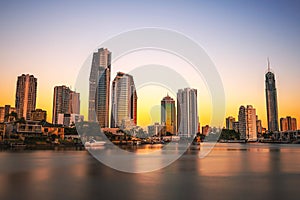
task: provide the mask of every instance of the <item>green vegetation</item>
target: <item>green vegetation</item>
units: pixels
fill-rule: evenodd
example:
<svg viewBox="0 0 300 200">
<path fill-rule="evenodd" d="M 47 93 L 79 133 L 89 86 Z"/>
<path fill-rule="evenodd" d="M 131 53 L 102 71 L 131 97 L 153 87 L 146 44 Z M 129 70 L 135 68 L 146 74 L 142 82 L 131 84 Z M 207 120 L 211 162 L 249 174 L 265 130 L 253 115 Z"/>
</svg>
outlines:
<svg viewBox="0 0 300 200">
<path fill-rule="evenodd" d="M 235 130 L 222 129 L 222 131 L 219 139 L 222 140 L 240 140 L 240 134 L 234 131 Z"/>
</svg>

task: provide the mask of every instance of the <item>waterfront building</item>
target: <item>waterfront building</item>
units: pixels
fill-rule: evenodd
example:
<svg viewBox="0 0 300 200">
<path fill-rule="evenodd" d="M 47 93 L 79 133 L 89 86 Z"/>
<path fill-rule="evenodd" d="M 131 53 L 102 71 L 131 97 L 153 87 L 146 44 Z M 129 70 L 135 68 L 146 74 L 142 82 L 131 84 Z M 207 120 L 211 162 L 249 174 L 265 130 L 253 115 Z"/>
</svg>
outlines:
<svg viewBox="0 0 300 200">
<path fill-rule="evenodd" d="M 292 118 L 291 116 L 287 116 L 286 118 L 280 118 L 280 127 L 281 131 L 293 131 L 297 130 L 297 122 L 296 118 Z"/>
<path fill-rule="evenodd" d="M 111 66 L 111 53 L 108 49 L 100 48 L 98 52 L 94 52 L 92 60 L 90 75 L 89 80 L 89 103 L 88 120 L 91 122 L 98 122 L 101 128 L 109 127 L 109 110 L 110 88 Z"/>
<path fill-rule="evenodd" d="M 172 134 L 176 134 L 176 118 L 175 101 L 168 95 L 161 100 L 161 124 L 165 124 L 166 128 L 166 132 L 168 132 Z"/>
<path fill-rule="evenodd" d="M 70 88 L 64 85 L 60 86 L 58 86 L 54 87 L 53 104 L 52 123 L 54 124 L 58 124 L 58 115 L 61 114 L 69 114 L 70 96 L 71 91 Z"/>
<path fill-rule="evenodd" d="M 156 122 L 157 123 L 155 123 L 152 125 L 148 126 L 148 135 L 151 136 L 159 136 L 157 137 L 165 136 L 166 134 L 166 126 L 164 124 L 160 124 Z"/>
<path fill-rule="evenodd" d="M 275 76 L 274 73 L 272 73 L 270 69 L 270 64 L 268 59 L 268 71 L 265 75 L 265 80 L 266 102 L 267 116 L 268 128 L 269 132 L 275 132 L 279 131 L 278 122 L 278 114 L 277 95 L 275 80 Z"/>
<path fill-rule="evenodd" d="M 256 141 L 257 139 L 257 134 L 256 115 L 256 109 L 252 107 L 254 106 L 249 105 L 248 104 L 246 108 L 245 106 L 240 106 L 238 118 L 239 122 L 239 127 L 240 139 L 245 139 L 249 141 Z"/>
<path fill-rule="evenodd" d="M 16 88 L 16 91 L 15 106 L 18 118 L 22 118 L 22 117 L 26 120 L 30 120 L 31 111 L 35 110 L 36 105 L 37 85 L 37 80 L 33 75 L 25 74 L 20 75 L 22 76 L 18 76 Z"/>
<path fill-rule="evenodd" d="M 122 120 L 132 120 L 135 125 L 136 125 L 137 121 L 137 95 L 135 87 L 133 78 L 131 75 L 123 73 L 124 72 L 118 72 L 115 78 L 112 83 L 112 98 L 111 119 L 111 128 L 121 127 L 122 123 Z"/>
<path fill-rule="evenodd" d="M 202 127 L 202 134 L 206 136 L 211 132 L 211 127 L 208 125 L 206 125 Z"/>
<path fill-rule="evenodd" d="M 70 91 L 70 96 L 69 100 L 70 98 L 69 107 L 69 113 L 74 114 L 78 114 L 79 116 L 80 112 L 80 94 L 74 91 Z"/>
<path fill-rule="evenodd" d="M 178 135 L 181 137 L 194 137 L 196 134 L 198 130 L 198 123 L 199 119 L 198 115 L 197 96 L 197 89 L 186 88 L 184 89 L 179 89 L 177 93 L 177 123 Z"/>
<path fill-rule="evenodd" d="M 38 109 L 31 111 L 31 113 L 30 120 L 35 121 L 46 121 L 47 117 L 47 111 L 45 110 L 39 109 Z"/>
<path fill-rule="evenodd" d="M 16 109 L 15 108 L 10 106 L 11 105 L 5 105 L 4 107 L 0 107 L 0 123 L 2 122 L 6 122 L 11 121 L 9 118 L 13 117 L 8 115 L 14 112 L 15 113 L 16 113 Z"/>
<path fill-rule="evenodd" d="M 226 129 L 231 130 L 233 130 L 233 123 L 235 122 L 235 118 L 231 116 L 230 115 L 227 119 L 226 117 Z"/>
</svg>

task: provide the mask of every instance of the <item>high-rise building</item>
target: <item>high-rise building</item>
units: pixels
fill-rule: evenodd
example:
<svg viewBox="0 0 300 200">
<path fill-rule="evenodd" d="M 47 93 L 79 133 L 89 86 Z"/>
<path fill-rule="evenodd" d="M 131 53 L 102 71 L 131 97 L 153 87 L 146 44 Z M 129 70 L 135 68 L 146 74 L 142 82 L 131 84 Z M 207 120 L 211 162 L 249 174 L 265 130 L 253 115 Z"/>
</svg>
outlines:
<svg viewBox="0 0 300 200">
<path fill-rule="evenodd" d="M 291 116 L 287 116 L 286 118 L 280 118 L 280 125 L 281 131 L 293 131 L 297 130 L 297 122 L 296 118 L 292 118 Z"/>
<path fill-rule="evenodd" d="M 202 127 L 202 134 L 206 136 L 210 133 L 212 129 L 211 128 L 209 125 L 206 125 Z"/>
<path fill-rule="evenodd" d="M 31 119 L 30 118 L 31 111 L 35 110 L 36 104 L 37 84 L 37 80 L 33 75 L 25 74 L 20 75 L 22 76 L 18 76 L 16 91 L 16 93 L 15 106 L 18 118 L 22 118 L 22 117 L 27 120 Z"/>
<path fill-rule="evenodd" d="M 198 130 L 198 119 L 197 93 L 197 89 L 186 88 L 184 89 L 179 89 L 177 93 L 177 123 L 178 135 L 181 137 L 194 137 Z"/>
<path fill-rule="evenodd" d="M 53 102 L 53 106 L 52 123 L 55 124 L 61 124 L 61 119 L 59 122 L 59 114 L 61 114 L 72 115 L 70 114 L 80 115 L 80 94 L 73 91 L 68 87 L 64 85 L 60 86 L 56 86 L 54 89 Z"/>
<path fill-rule="evenodd" d="M 258 119 L 258 116 L 256 116 L 256 123 L 257 129 L 257 133 L 262 134 L 263 127 L 262 126 L 262 121 Z"/>
<path fill-rule="evenodd" d="M 240 106 L 239 110 L 238 119 L 239 127 L 240 139 L 246 139 L 246 132 L 247 128 L 246 123 L 247 125 L 246 114 L 246 108 L 244 106 Z"/>
<path fill-rule="evenodd" d="M 257 133 L 256 116 L 256 109 L 252 107 L 254 106 L 248 105 L 247 104 L 246 115 L 247 122 L 246 127 L 247 127 L 246 134 L 246 139 L 249 141 L 256 141 L 257 139 Z"/>
<path fill-rule="evenodd" d="M 161 124 L 165 124 L 166 128 L 166 132 L 170 132 L 172 134 L 176 134 L 176 118 L 175 101 L 168 95 L 162 99 L 161 102 Z"/>
<path fill-rule="evenodd" d="M 80 94 L 75 92 L 76 91 L 70 91 L 70 96 L 69 109 L 69 113 L 74 114 L 80 114 Z"/>
<path fill-rule="evenodd" d="M 70 95 L 71 91 L 68 86 L 62 85 L 64 86 L 57 86 L 54 88 L 53 103 L 52 124 L 58 124 L 58 114 L 67 114 L 65 113 L 71 114 L 69 113 L 70 107 L 69 109 L 70 101 Z"/>
<path fill-rule="evenodd" d="M 46 121 L 47 113 L 45 110 L 39 109 L 35 109 L 37 110 L 31 111 L 31 113 L 30 120 L 35 121 Z"/>
<path fill-rule="evenodd" d="M 122 123 L 122 120 L 132 120 L 135 125 L 137 122 L 137 95 L 135 87 L 133 78 L 131 75 L 120 72 L 118 72 L 115 78 L 112 83 L 112 98 L 111 119 L 111 128 L 121 127 Z"/>
<path fill-rule="evenodd" d="M 89 82 L 89 108 L 88 121 L 98 121 L 101 128 L 108 127 L 109 125 L 109 105 L 110 91 L 111 57 L 111 52 L 107 49 L 101 48 L 97 50 L 99 51 L 93 54 L 92 64 L 90 73 Z"/>
<path fill-rule="evenodd" d="M 0 122 L 4 122 L 9 121 L 8 119 L 10 118 L 7 116 L 13 112 L 16 112 L 16 109 L 15 108 L 10 106 L 11 105 L 5 105 L 4 107 L 0 107 Z"/>
<path fill-rule="evenodd" d="M 245 139 L 249 141 L 256 141 L 257 139 L 257 133 L 256 116 L 256 112 L 255 108 L 252 107 L 254 106 L 248 105 L 246 106 L 248 107 L 240 106 L 238 118 L 239 122 L 238 121 L 239 126 L 239 130 L 240 136 L 241 139 Z"/>
<path fill-rule="evenodd" d="M 235 122 L 235 118 L 231 116 L 230 115 L 227 119 L 226 117 L 226 129 L 233 130 L 233 122 Z"/>
<path fill-rule="evenodd" d="M 270 65 L 268 60 L 268 71 L 265 76 L 266 96 L 266 101 L 267 115 L 268 129 L 270 132 L 274 132 L 279 131 L 278 124 L 278 111 L 277 98 L 277 94 L 275 80 L 275 75 L 270 70 Z"/>
</svg>

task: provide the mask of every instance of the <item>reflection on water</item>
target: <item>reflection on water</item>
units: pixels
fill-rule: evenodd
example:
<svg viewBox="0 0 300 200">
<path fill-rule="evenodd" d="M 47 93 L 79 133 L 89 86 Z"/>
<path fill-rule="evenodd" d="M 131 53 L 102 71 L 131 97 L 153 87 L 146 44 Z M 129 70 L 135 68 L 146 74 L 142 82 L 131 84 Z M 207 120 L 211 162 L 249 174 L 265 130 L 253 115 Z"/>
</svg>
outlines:
<svg viewBox="0 0 300 200">
<path fill-rule="evenodd" d="M 97 161 L 86 151 L 42 151 L 0 152 L 0 199 L 58 199 L 101 199 L 299 199 L 298 193 L 300 184 L 300 145 L 259 144 L 217 144 L 214 149 L 207 157 L 200 159 L 198 150 L 191 148 L 179 159 L 164 169 L 149 173 L 133 174 L 120 172 L 105 166 Z M 148 151 L 149 146 L 145 146 L 144 150 L 138 147 L 135 151 L 140 152 Z M 144 163 L 140 162 L 132 165 L 138 167 Z M 205 144 L 201 144 L 201 149 L 205 148 Z"/>
</svg>

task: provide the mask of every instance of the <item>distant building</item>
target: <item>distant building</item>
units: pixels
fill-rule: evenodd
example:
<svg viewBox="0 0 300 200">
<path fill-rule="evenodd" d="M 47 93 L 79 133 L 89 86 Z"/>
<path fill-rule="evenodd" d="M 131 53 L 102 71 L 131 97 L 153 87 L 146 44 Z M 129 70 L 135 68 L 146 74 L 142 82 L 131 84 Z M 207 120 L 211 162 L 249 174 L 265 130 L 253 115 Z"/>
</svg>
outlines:
<svg viewBox="0 0 300 200">
<path fill-rule="evenodd" d="M 80 114 L 80 94 L 75 92 L 76 91 L 70 91 L 70 97 L 69 101 L 70 99 L 69 106 L 69 113 L 74 114 Z"/>
<path fill-rule="evenodd" d="M 252 107 L 254 106 L 248 105 L 246 110 L 247 116 L 246 114 L 247 119 L 247 123 L 246 138 L 247 140 L 256 141 L 257 139 L 257 133 L 256 116 L 256 109 Z"/>
<path fill-rule="evenodd" d="M 236 121 L 234 122 L 233 123 L 233 129 L 237 134 L 239 131 L 239 123 L 240 122 Z"/>
<path fill-rule="evenodd" d="M 54 89 L 53 102 L 53 106 L 52 123 L 55 124 L 61 124 L 59 123 L 65 124 L 60 120 L 58 123 L 58 118 L 59 114 L 65 114 L 71 116 L 71 114 L 80 115 L 80 94 L 73 91 L 68 87 L 64 85 L 60 86 L 56 86 Z"/>
<path fill-rule="evenodd" d="M 47 117 L 47 111 L 41 109 L 37 109 L 32 111 L 31 112 L 30 120 L 35 121 L 46 121 Z"/>
<path fill-rule="evenodd" d="M 98 121 L 101 128 L 105 128 L 109 127 L 109 108 L 110 88 L 111 66 L 111 53 L 108 49 L 100 48 L 98 52 L 94 52 L 92 60 L 90 75 L 89 80 L 89 106 L 88 119 L 90 122 L 94 122 Z"/>
<path fill-rule="evenodd" d="M 79 122 L 83 122 L 84 121 L 84 117 L 83 115 L 75 114 L 64 113 L 60 113 L 59 115 L 58 113 L 58 120 L 57 124 L 58 124 L 68 127 L 72 125 L 72 124 L 74 125 Z"/>
<path fill-rule="evenodd" d="M 266 96 L 266 101 L 267 115 L 268 129 L 270 132 L 274 132 L 279 131 L 278 120 L 278 111 L 277 98 L 277 94 L 275 80 L 275 75 L 270 70 L 270 65 L 268 60 L 268 71 L 265 76 Z"/>
<path fill-rule="evenodd" d="M 172 134 L 176 134 L 176 116 L 175 101 L 168 95 L 162 99 L 161 102 L 161 124 L 165 124 L 166 128 L 166 132 L 170 132 Z"/>
<path fill-rule="evenodd" d="M 112 98 L 111 119 L 111 128 L 121 127 L 122 121 L 123 120 L 132 120 L 135 125 L 137 122 L 137 95 L 135 87 L 133 78 L 131 75 L 120 72 L 118 72 L 112 84 Z"/>
<path fill-rule="evenodd" d="M 148 126 L 148 132 L 149 136 L 156 136 L 160 137 L 165 135 L 166 133 L 166 126 L 162 124 L 157 123 L 153 123 L 155 124 L 153 125 Z"/>
<path fill-rule="evenodd" d="M 26 120 L 30 120 L 31 111 L 35 109 L 36 105 L 37 85 L 37 79 L 32 75 L 26 74 L 28 75 L 23 74 L 20 76 L 18 76 L 16 89 L 16 93 L 15 106 L 18 118 L 22 118 L 22 117 Z"/>
<path fill-rule="evenodd" d="M 211 132 L 211 127 L 208 125 L 204 126 L 202 128 L 202 134 L 206 136 Z"/>
<path fill-rule="evenodd" d="M 4 107 L 0 107 L 0 123 L 3 122 L 12 121 L 8 119 L 10 118 L 7 116 L 13 112 L 17 113 L 16 112 L 16 109 L 15 108 L 10 106 L 11 105 L 5 105 Z"/>
<path fill-rule="evenodd" d="M 239 127 L 240 139 L 246 139 L 246 133 L 247 127 L 246 123 L 247 125 L 246 116 L 246 108 L 244 106 L 240 106 L 239 110 L 238 119 Z"/>
<path fill-rule="evenodd" d="M 286 118 L 280 118 L 280 127 L 281 131 L 293 131 L 297 130 L 297 122 L 296 118 L 292 118 L 291 116 L 287 116 Z"/>
<path fill-rule="evenodd" d="M 256 122 L 257 132 L 258 134 L 262 134 L 263 130 L 262 123 L 262 121 L 257 118 L 259 117 L 256 117 Z"/>
<path fill-rule="evenodd" d="M 248 105 L 246 109 L 244 106 L 242 106 L 240 107 L 239 112 L 239 117 L 238 115 L 239 123 L 239 128 L 240 138 L 252 141 L 256 141 L 257 139 L 257 135 L 256 116 L 256 110 L 250 105 Z"/>
<path fill-rule="evenodd" d="M 6 128 L 6 124 L 4 123 L 0 123 L 0 141 L 2 141 L 5 137 Z"/>
<path fill-rule="evenodd" d="M 198 130 L 198 123 L 199 119 L 198 115 L 197 96 L 197 89 L 186 88 L 184 89 L 179 89 L 177 93 L 177 123 L 178 135 L 181 137 L 190 137 L 195 136 Z"/>
<path fill-rule="evenodd" d="M 54 87 L 53 104 L 52 123 L 54 124 L 58 124 L 58 115 L 61 114 L 69 114 L 70 96 L 71 91 L 70 88 L 64 85 L 62 86 L 58 86 Z"/>
<path fill-rule="evenodd" d="M 230 115 L 227 119 L 226 117 L 226 129 L 233 130 L 233 123 L 235 122 L 235 118 L 231 116 Z"/>
</svg>

